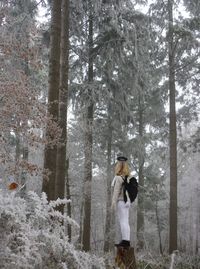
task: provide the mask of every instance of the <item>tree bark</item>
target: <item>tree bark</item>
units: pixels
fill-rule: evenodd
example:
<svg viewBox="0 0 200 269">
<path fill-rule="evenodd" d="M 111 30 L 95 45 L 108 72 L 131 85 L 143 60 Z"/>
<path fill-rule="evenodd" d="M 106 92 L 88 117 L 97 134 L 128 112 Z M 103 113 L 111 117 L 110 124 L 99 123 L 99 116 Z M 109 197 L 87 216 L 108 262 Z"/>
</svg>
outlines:
<svg viewBox="0 0 200 269">
<path fill-rule="evenodd" d="M 66 158 L 67 136 L 67 118 L 68 96 L 68 67 L 69 45 L 69 0 L 62 0 L 62 8 L 61 31 L 61 44 L 60 67 L 60 79 L 59 102 L 59 126 L 62 130 L 61 138 L 57 148 L 56 172 L 55 193 L 55 199 L 59 198 L 63 199 L 65 196 L 65 178 L 67 174 L 66 171 Z M 60 205 L 57 209 L 63 213 L 64 213 L 64 205 Z"/>
<path fill-rule="evenodd" d="M 49 68 L 49 72 L 48 95 L 48 104 L 47 113 L 48 117 L 53 117 L 53 122 L 57 124 L 58 120 L 58 104 L 59 94 L 60 60 L 60 46 L 61 24 L 61 0 L 53 0 L 52 3 L 51 28 L 51 42 L 50 47 Z M 52 145 L 51 144 L 52 128 L 52 124 L 51 120 L 47 120 L 46 130 L 46 134 L 45 134 L 47 142 L 46 143 L 44 153 L 44 174 L 46 170 L 50 173 L 48 179 L 48 181 L 44 175 L 43 182 L 42 191 L 46 193 L 49 200 L 54 200 L 55 196 L 55 188 L 56 168 L 56 164 L 57 148 L 56 144 Z"/>
<path fill-rule="evenodd" d="M 82 202 L 80 208 L 80 220 L 79 227 L 80 225 L 79 236 L 78 243 L 81 245 L 83 241 L 83 221 L 84 217 L 83 219 L 84 209 L 84 187 L 83 185 L 82 191 L 83 195 L 82 198 Z"/>
<path fill-rule="evenodd" d="M 162 241 L 161 236 L 160 222 L 159 218 L 158 207 L 158 201 L 156 200 L 155 204 L 156 202 L 155 208 L 156 218 L 156 222 L 158 231 L 159 243 L 160 254 L 163 255 Z"/>
<path fill-rule="evenodd" d="M 66 162 L 66 170 L 65 168 L 66 176 L 66 195 L 67 199 L 71 199 L 70 185 L 69 174 L 68 176 L 69 166 L 69 159 L 67 159 Z M 71 238 L 72 234 L 71 225 L 69 224 L 67 224 L 67 232 L 69 240 L 71 243 Z M 68 215 L 71 219 L 71 203 L 68 203 L 67 206 L 67 217 Z"/>
<path fill-rule="evenodd" d="M 139 187 L 140 187 L 138 196 L 138 200 L 137 219 L 137 245 L 138 249 L 143 249 L 144 245 L 144 171 L 143 173 L 144 165 L 144 146 L 142 141 L 143 137 L 143 133 L 144 129 L 143 124 L 143 111 L 140 98 L 140 92 L 139 94 L 139 130 L 140 146 L 141 148 L 139 158 Z"/>
<path fill-rule="evenodd" d="M 104 248 L 104 252 L 108 252 L 110 249 L 111 237 L 110 239 L 111 227 L 111 159 L 112 141 L 112 135 L 111 116 L 111 105 L 109 102 L 108 109 L 108 130 L 107 149 L 107 185 L 106 190 L 107 188 L 106 205 L 106 214 L 105 231 Z"/>
<path fill-rule="evenodd" d="M 22 171 L 21 176 L 21 184 L 23 187 L 24 188 L 20 191 L 21 197 L 23 197 L 24 198 L 26 194 L 26 185 L 27 177 L 27 173 L 26 171 Z M 28 162 L 28 158 L 29 152 L 28 144 L 25 142 L 23 143 L 26 145 L 23 145 L 23 151 L 22 149 L 23 159 L 24 161 Z"/>
<path fill-rule="evenodd" d="M 117 254 L 115 258 L 115 263 L 118 268 L 125 269 L 125 268 L 130 269 L 135 269 L 137 268 L 136 263 L 135 255 L 134 253 L 134 249 L 135 248 L 131 247 L 127 249 L 126 249 L 122 247 L 118 247 L 117 250 Z"/>
<path fill-rule="evenodd" d="M 20 159 L 20 154 L 21 150 L 20 143 L 20 136 L 18 132 L 16 130 L 15 135 L 16 136 L 15 143 L 15 159 L 16 165 L 17 163 Z"/>
<path fill-rule="evenodd" d="M 15 139 L 15 166 L 18 167 L 21 157 L 21 137 L 19 131 L 16 131 L 15 134 L 16 138 Z M 20 180 L 20 176 L 19 171 L 15 171 L 18 172 L 15 175 L 15 179 L 19 184 Z M 17 124 L 19 124 L 18 122 Z"/>
<path fill-rule="evenodd" d="M 85 159 L 84 164 L 84 199 L 83 234 L 83 250 L 85 251 L 89 251 L 90 249 L 90 235 L 91 225 L 90 221 L 91 217 L 91 195 L 92 173 L 92 158 L 93 136 L 92 130 L 93 126 L 93 106 L 94 106 L 91 94 L 89 94 L 89 104 L 87 108 L 86 117 L 85 135 L 84 150 Z M 89 52 L 88 75 L 88 82 L 91 83 L 93 82 L 93 58 L 92 54 L 93 44 L 93 22 L 92 5 L 91 1 L 92 0 L 88 1 L 89 13 Z M 91 90 L 88 91 L 91 92 Z"/>
<path fill-rule="evenodd" d="M 177 140 L 176 117 L 176 111 L 175 88 L 175 51 L 174 44 L 173 21 L 173 0 L 168 0 L 168 14 L 169 18 L 168 25 L 168 48 L 169 70 L 169 92 L 170 114 L 170 132 L 169 136 L 170 148 L 170 198 L 169 219 L 169 253 L 171 253 L 177 249 Z"/>
<path fill-rule="evenodd" d="M 197 240 L 196 244 L 197 242 L 196 249 L 196 255 L 200 255 L 200 200 L 198 199 L 198 204 L 197 219 Z M 199 186 L 198 192 L 198 196 L 199 198 L 200 192 L 200 188 Z"/>
</svg>

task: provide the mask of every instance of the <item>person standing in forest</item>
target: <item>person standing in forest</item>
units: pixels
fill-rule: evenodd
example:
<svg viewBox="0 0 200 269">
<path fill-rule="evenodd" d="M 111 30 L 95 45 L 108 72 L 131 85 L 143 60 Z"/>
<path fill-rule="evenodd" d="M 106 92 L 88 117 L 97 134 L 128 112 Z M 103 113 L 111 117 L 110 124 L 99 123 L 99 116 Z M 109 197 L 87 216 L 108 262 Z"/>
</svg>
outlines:
<svg viewBox="0 0 200 269">
<path fill-rule="evenodd" d="M 125 178 L 126 178 L 128 183 L 131 177 L 130 174 L 130 170 L 127 162 L 127 158 L 123 156 L 118 156 L 117 159 L 117 163 L 115 167 L 115 176 L 112 182 L 112 187 L 114 187 L 113 192 L 111 210 L 117 212 L 119 222 L 120 226 L 122 239 L 120 243 L 119 244 L 115 244 L 115 246 L 120 247 L 130 247 L 130 231 L 129 218 L 130 200 L 128 195 L 124 192 L 124 188 L 123 187 Z M 126 195 L 126 199 L 124 199 L 125 197 L 124 196 Z"/>
</svg>

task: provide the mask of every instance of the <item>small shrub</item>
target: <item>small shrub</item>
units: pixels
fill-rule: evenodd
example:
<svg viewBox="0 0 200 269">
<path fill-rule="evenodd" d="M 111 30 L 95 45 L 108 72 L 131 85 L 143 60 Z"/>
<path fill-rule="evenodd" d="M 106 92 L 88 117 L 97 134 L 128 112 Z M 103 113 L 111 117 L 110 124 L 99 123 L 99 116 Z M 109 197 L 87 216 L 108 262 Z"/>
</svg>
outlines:
<svg viewBox="0 0 200 269">
<path fill-rule="evenodd" d="M 76 250 L 73 244 L 69 242 L 62 223 L 67 221 L 77 228 L 78 226 L 75 221 L 67 217 L 65 217 L 59 212 L 55 210 L 55 207 L 62 203 L 68 203 L 67 199 L 48 202 L 45 193 L 40 198 L 35 192 L 29 192 L 26 200 L 16 196 L 16 193 L 4 193 L 0 191 L 0 268 L 3 269 L 56 269 L 60 269 L 97 268 L 101 269 L 105 268 L 103 260 L 93 255 Z"/>
</svg>

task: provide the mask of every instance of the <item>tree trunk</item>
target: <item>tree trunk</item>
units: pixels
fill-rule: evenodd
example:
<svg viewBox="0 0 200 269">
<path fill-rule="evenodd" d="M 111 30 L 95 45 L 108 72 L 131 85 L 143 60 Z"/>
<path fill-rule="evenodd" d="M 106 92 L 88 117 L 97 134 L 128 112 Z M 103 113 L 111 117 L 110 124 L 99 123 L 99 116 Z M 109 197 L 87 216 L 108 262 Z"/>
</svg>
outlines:
<svg viewBox="0 0 200 269">
<path fill-rule="evenodd" d="M 15 164 L 16 168 L 19 167 L 20 158 L 21 154 L 21 139 L 20 134 L 17 130 L 15 133 L 16 138 L 15 139 Z M 15 179 L 15 181 L 19 183 L 20 181 L 20 176 L 19 171 L 16 170 Z"/>
<path fill-rule="evenodd" d="M 21 197 L 25 197 L 26 193 L 26 185 L 27 177 L 27 173 L 26 171 L 22 171 L 21 176 L 21 184 L 23 187 L 24 188 L 20 191 Z M 26 145 L 23 145 L 23 152 L 22 150 L 23 156 L 23 160 L 27 162 L 28 162 L 28 158 L 29 152 L 28 145 L 25 141 L 24 143 L 26 143 Z"/>
<path fill-rule="evenodd" d="M 106 214 L 105 231 L 104 248 L 104 252 L 108 252 L 110 250 L 111 236 L 110 238 L 111 228 L 111 162 L 112 136 L 111 116 L 111 105 L 109 102 L 108 109 L 108 130 L 107 149 L 107 183 L 106 190 L 107 188 L 106 207 Z"/>
<path fill-rule="evenodd" d="M 139 132 L 140 146 L 139 165 L 139 191 L 138 200 L 137 219 L 137 245 L 138 249 L 143 249 L 144 245 L 144 177 L 143 173 L 144 163 L 144 147 L 142 139 L 143 139 L 143 128 L 144 130 L 143 123 L 143 112 L 141 104 L 140 92 L 139 94 Z"/>
<path fill-rule="evenodd" d="M 15 140 L 15 161 L 17 165 L 17 162 L 19 162 L 20 158 L 21 147 L 20 146 L 20 136 L 18 132 L 15 132 L 16 137 Z"/>
<path fill-rule="evenodd" d="M 61 0 L 52 0 L 51 35 L 50 53 L 49 62 L 49 72 L 48 95 L 48 106 L 47 111 L 48 117 L 53 117 L 53 122 L 57 124 L 58 120 L 58 108 L 59 90 L 60 56 L 60 46 L 61 24 Z M 57 145 L 51 145 L 51 139 L 52 135 L 56 135 L 52 132 L 55 132 L 52 127 L 52 122 L 48 118 L 46 128 L 46 134 L 45 134 L 47 142 L 46 143 L 44 153 L 44 174 L 46 170 L 50 173 L 48 179 L 48 181 L 44 175 L 43 182 L 42 191 L 46 193 L 49 200 L 54 200 L 55 196 L 55 189 L 56 167 Z"/>
<path fill-rule="evenodd" d="M 65 176 L 67 175 L 66 170 L 66 157 L 67 135 L 67 118 L 68 96 L 68 67 L 69 45 L 69 0 L 62 0 L 62 8 L 61 31 L 61 45 L 60 68 L 60 80 L 59 103 L 59 126 L 62 130 L 61 138 L 57 148 L 56 178 L 55 189 L 55 198 L 59 198 L 63 199 L 65 196 Z M 64 205 L 60 205 L 57 209 L 63 213 L 64 213 Z"/>
<path fill-rule="evenodd" d="M 83 185 L 82 191 L 83 195 L 82 198 L 82 202 L 80 208 L 80 220 L 79 227 L 80 225 L 79 236 L 78 243 L 81 245 L 83 241 L 83 222 L 84 206 L 84 187 Z"/>
<path fill-rule="evenodd" d="M 84 199 L 83 234 L 83 250 L 85 251 L 89 251 L 90 249 L 90 235 L 91 225 L 90 221 L 91 217 L 91 195 L 92 173 L 92 158 L 93 136 L 92 130 L 93 126 L 93 103 L 92 96 L 93 95 L 89 94 L 89 99 L 90 97 L 88 108 L 87 106 L 86 119 L 85 133 L 84 152 L 85 157 L 84 166 Z M 91 1 L 88 2 L 89 12 L 89 53 L 88 76 L 88 82 L 91 83 L 93 82 L 93 59 L 92 55 L 93 43 L 93 22 L 92 5 Z"/>
<path fill-rule="evenodd" d="M 200 206 L 198 206 L 198 210 L 197 223 L 197 242 L 196 255 L 200 255 L 200 212 L 199 214 L 200 210 Z"/>
<path fill-rule="evenodd" d="M 25 197 L 26 191 L 26 190 L 27 172 L 23 170 L 21 174 L 21 185 L 24 185 L 23 189 L 20 191 L 21 195 L 21 197 Z M 24 160 L 28 162 L 28 157 L 29 151 L 27 139 L 25 138 L 23 142 L 22 155 L 23 153 L 23 160 Z M 26 80 L 27 80 L 26 84 L 28 84 L 28 78 L 30 75 L 29 60 L 28 58 L 23 62 L 24 66 L 24 71 L 26 75 Z M 28 26 L 25 31 L 25 36 L 26 46 L 27 52 L 29 49 L 29 40 L 30 32 L 28 28 Z M 28 131 L 28 122 L 23 122 L 27 129 Z M 29 87 L 29 85 L 25 85 L 28 87 Z"/>
<path fill-rule="evenodd" d="M 93 139 L 92 135 L 93 105 L 89 105 L 91 106 L 88 108 L 87 117 L 87 128 L 85 136 L 85 140 L 84 151 L 85 155 L 84 172 L 84 214 L 83 219 L 84 217 L 83 226 L 83 250 L 85 251 L 89 251 L 90 249 L 90 235 L 91 225 L 90 221 L 91 217 L 91 194 L 92 174 L 92 145 Z"/>
<path fill-rule="evenodd" d="M 133 247 L 126 249 L 122 247 L 118 247 L 117 250 L 117 254 L 115 258 L 115 263 L 117 267 L 117 268 L 124 269 L 136 269 L 136 262 L 135 258 L 134 249 Z"/>
<path fill-rule="evenodd" d="M 169 17 L 168 28 L 169 26 L 168 33 L 168 46 L 169 68 L 169 92 L 170 114 L 170 131 L 169 137 L 170 147 L 170 197 L 169 220 L 169 253 L 171 253 L 177 249 L 177 141 L 176 118 L 176 112 L 175 89 L 175 53 L 173 33 L 173 0 L 168 0 L 168 13 Z"/>
<path fill-rule="evenodd" d="M 160 223 L 158 209 L 158 202 L 156 199 L 156 205 L 155 209 L 156 217 L 156 222 L 158 231 L 159 243 L 160 254 L 163 255 L 163 250 L 162 245 L 161 234 Z"/>
<path fill-rule="evenodd" d="M 70 188 L 70 184 L 68 172 L 69 170 L 69 159 L 67 159 L 66 162 L 66 170 L 65 168 L 66 176 L 66 197 L 67 199 L 71 199 Z M 69 224 L 67 224 L 67 232 L 70 243 L 71 241 L 71 234 L 72 236 L 71 225 Z M 67 206 L 67 217 L 68 215 L 71 219 L 71 203 L 68 203 Z"/>
</svg>

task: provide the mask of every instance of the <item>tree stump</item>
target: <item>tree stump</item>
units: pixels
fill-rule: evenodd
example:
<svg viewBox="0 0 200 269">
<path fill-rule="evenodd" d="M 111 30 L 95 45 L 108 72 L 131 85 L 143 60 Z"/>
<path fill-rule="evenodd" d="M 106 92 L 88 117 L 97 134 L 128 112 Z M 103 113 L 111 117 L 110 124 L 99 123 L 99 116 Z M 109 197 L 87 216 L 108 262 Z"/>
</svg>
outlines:
<svg viewBox="0 0 200 269">
<path fill-rule="evenodd" d="M 136 269 L 136 262 L 135 258 L 134 249 L 133 247 L 126 248 L 122 247 L 117 247 L 117 253 L 115 259 L 115 264 L 118 268 L 123 269 Z"/>
</svg>

